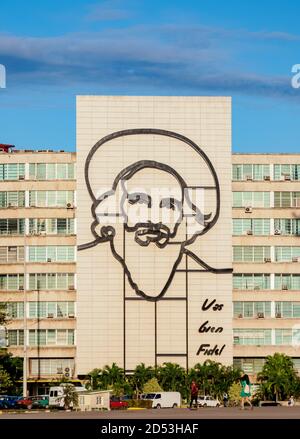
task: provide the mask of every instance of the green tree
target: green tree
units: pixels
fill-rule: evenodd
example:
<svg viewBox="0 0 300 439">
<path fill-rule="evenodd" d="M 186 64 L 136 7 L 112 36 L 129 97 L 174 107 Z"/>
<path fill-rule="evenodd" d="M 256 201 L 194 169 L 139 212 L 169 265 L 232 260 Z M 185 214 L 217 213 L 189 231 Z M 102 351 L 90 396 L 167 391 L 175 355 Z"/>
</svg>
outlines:
<svg viewBox="0 0 300 439">
<path fill-rule="evenodd" d="M 23 371 L 23 359 L 19 357 L 13 357 L 13 355 L 5 349 L 0 349 L 0 366 L 8 375 L 12 384 L 10 390 L 10 392 L 14 394 L 18 394 L 20 390 L 18 382 L 22 377 Z"/>
<path fill-rule="evenodd" d="M 162 392 L 163 390 L 159 384 L 157 378 L 154 377 L 147 382 L 145 384 L 143 388 L 143 393 L 151 393 Z"/>
<path fill-rule="evenodd" d="M 7 308 L 6 303 L 2 302 L 0 302 L 0 326 L 5 325 L 7 322 L 8 317 L 7 314 Z"/>
<path fill-rule="evenodd" d="M 78 394 L 75 390 L 75 388 L 73 384 L 72 384 L 66 383 L 68 384 L 64 384 L 63 389 L 64 409 L 68 409 L 72 407 L 77 407 L 79 398 L 78 399 Z"/>
<path fill-rule="evenodd" d="M 239 405 L 241 401 L 241 398 L 240 394 L 241 390 L 241 386 L 240 383 L 237 382 L 232 384 L 231 385 L 228 390 L 229 404 L 235 406 Z"/>
<path fill-rule="evenodd" d="M 140 363 L 142 364 L 137 365 L 135 369 L 131 378 L 131 381 L 135 389 L 136 395 L 137 397 L 139 393 L 143 391 L 143 388 L 146 383 L 147 382 L 152 378 L 154 377 L 155 373 L 154 369 L 151 367 L 146 367 L 144 363 Z"/>
<path fill-rule="evenodd" d="M 186 381 L 186 372 L 184 368 L 177 364 L 171 363 L 164 363 L 162 366 L 158 367 L 157 372 L 158 381 L 162 388 L 166 391 L 178 391 L 185 396 L 187 384 Z"/>
<path fill-rule="evenodd" d="M 225 366 L 220 363 L 211 360 L 207 360 L 203 363 L 197 363 L 193 368 L 189 370 L 188 377 L 188 381 L 189 387 L 193 380 L 197 382 L 200 392 L 204 394 L 208 394 L 212 396 L 222 398 L 223 392 L 228 392 L 229 388 L 232 384 L 238 380 L 241 375 L 241 371 L 237 369 L 232 366 Z"/>
<path fill-rule="evenodd" d="M 123 384 L 125 379 L 124 370 L 121 368 L 115 363 L 114 362 L 111 366 L 107 365 L 103 368 L 101 376 L 102 386 L 106 387 L 111 386 Z"/>
<path fill-rule="evenodd" d="M 267 356 L 262 372 L 258 374 L 258 381 L 262 382 L 261 390 L 265 397 L 275 397 L 276 402 L 280 399 L 284 399 L 288 397 L 293 393 L 297 392 L 297 388 L 299 388 L 299 379 L 294 368 L 293 362 L 291 358 L 284 354 L 275 353 L 273 356 Z"/>
<path fill-rule="evenodd" d="M 9 374 L 1 365 L 0 367 L 0 394 L 10 393 L 11 389 L 13 388 L 13 383 Z"/>
<path fill-rule="evenodd" d="M 103 382 L 102 384 L 101 373 L 102 373 L 101 369 L 95 368 L 90 372 L 88 373 L 87 378 L 86 386 L 88 390 L 104 390 L 102 386 Z"/>
</svg>

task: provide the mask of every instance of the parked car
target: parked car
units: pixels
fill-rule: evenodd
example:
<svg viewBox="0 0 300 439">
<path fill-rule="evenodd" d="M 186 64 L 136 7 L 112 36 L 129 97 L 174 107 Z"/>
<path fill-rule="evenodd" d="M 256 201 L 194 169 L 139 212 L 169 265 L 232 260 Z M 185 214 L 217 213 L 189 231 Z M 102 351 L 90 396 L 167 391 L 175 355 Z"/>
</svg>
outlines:
<svg viewBox="0 0 300 439">
<path fill-rule="evenodd" d="M 213 396 L 206 395 L 202 395 L 204 396 L 198 396 L 198 400 L 197 400 L 199 408 L 200 407 L 218 407 L 221 405 L 219 400 L 212 397 Z"/>
<path fill-rule="evenodd" d="M 38 408 L 47 409 L 49 406 L 49 396 L 47 395 L 39 395 L 32 398 L 32 408 Z"/>
<path fill-rule="evenodd" d="M 17 407 L 17 402 L 20 398 L 20 396 L 15 396 L 1 395 L 0 398 L 0 409 L 13 409 Z"/>
<path fill-rule="evenodd" d="M 150 400 L 152 401 L 152 408 L 158 408 L 156 409 L 165 408 L 175 408 L 180 407 L 181 403 L 181 396 L 179 392 L 159 392 L 157 393 L 147 393 L 142 395 L 141 399 Z"/>
<path fill-rule="evenodd" d="M 33 397 L 29 396 L 28 397 L 22 398 L 17 401 L 17 407 L 20 408 L 26 408 L 30 410 L 32 407 L 33 401 Z"/>
<path fill-rule="evenodd" d="M 119 397 L 113 396 L 111 396 L 110 401 L 110 409 L 127 409 L 128 407 L 128 402 L 123 400 Z"/>
</svg>

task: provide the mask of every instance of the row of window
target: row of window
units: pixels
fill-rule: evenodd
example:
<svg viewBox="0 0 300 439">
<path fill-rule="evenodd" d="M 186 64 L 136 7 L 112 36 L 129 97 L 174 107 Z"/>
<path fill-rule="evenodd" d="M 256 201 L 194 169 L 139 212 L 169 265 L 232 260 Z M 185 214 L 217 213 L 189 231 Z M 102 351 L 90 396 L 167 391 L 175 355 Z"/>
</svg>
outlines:
<svg viewBox="0 0 300 439">
<path fill-rule="evenodd" d="M 0 208 L 15 207 L 67 207 L 74 204 L 74 191 L 60 191 L 51 190 L 47 191 L 29 191 L 29 205 L 25 201 L 25 191 L 0 191 Z"/>
<path fill-rule="evenodd" d="M 259 273 L 241 273 L 239 274 L 233 274 L 233 289 L 246 290 L 267 290 L 271 289 L 280 290 L 300 290 L 300 274 L 274 274 L 274 287 L 271 288 L 271 274 Z"/>
<path fill-rule="evenodd" d="M 247 234 L 259 236 L 267 236 L 271 234 L 271 224 L 273 227 L 274 231 L 273 233 L 277 235 L 290 236 L 288 235 L 296 236 L 300 236 L 300 219 L 292 218 L 274 218 L 276 219 L 262 218 L 253 219 L 245 218 L 233 218 L 233 235 L 236 236 L 246 235 Z"/>
<path fill-rule="evenodd" d="M 294 329 L 234 329 L 233 332 L 234 336 L 233 341 L 235 345 L 286 345 L 291 346 L 291 345 L 299 347 L 300 343 L 300 329 Z"/>
<path fill-rule="evenodd" d="M 251 301 L 234 301 L 233 304 L 233 312 L 234 318 L 251 318 L 262 317 L 269 318 L 274 317 L 281 318 L 300 318 L 300 302 L 274 302 L 274 312 L 272 312 L 272 302 L 263 301 L 259 302 Z"/>
<path fill-rule="evenodd" d="M 75 178 L 75 174 L 74 163 L 29 163 L 29 179 L 44 180 L 67 180 Z"/>
<path fill-rule="evenodd" d="M 57 318 L 65 318 L 70 316 L 73 317 L 75 316 L 75 303 L 70 301 L 48 302 L 41 301 L 37 302 L 31 301 L 27 303 L 28 305 L 27 313 L 26 314 L 28 318 L 46 318 L 50 317 Z M 7 315 L 9 319 L 19 319 L 24 318 L 24 302 L 9 302 L 7 303 L 3 303 L 0 305 L 6 305 Z"/>
<path fill-rule="evenodd" d="M 67 180 L 75 178 L 75 170 L 74 163 L 29 163 L 29 179 L 40 180 Z M 0 164 L 0 181 L 9 180 L 22 180 L 26 178 L 25 163 L 9 163 L 7 164 Z"/>
<path fill-rule="evenodd" d="M 271 177 L 271 168 L 269 164 L 233 164 L 232 169 L 232 180 L 237 181 L 252 179 L 251 180 L 261 181 L 265 179 L 282 180 L 287 178 L 293 180 L 300 180 L 300 164 L 273 164 L 273 174 Z"/>
<path fill-rule="evenodd" d="M 246 207 L 261 208 L 269 208 L 273 207 L 278 208 L 289 208 L 300 207 L 300 192 L 292 192 L 286 191 L 278 192 L 274 192 L 274 203 L 271 203 L 271 192 L 255 191 L 233 191 L 233 207 L 240 208 Z"/>
<path fill-rule="evenodd" d="M 75 331 L 72 329 L 47 329 L 31 330 L 31 328 L 28 332 L 28 346 L 45 346 L 52 345 L 61 346 L 74 345 Z M 24 330 L 7 330 L 8 342 L 8 346 L 15 346 L 24 345 Z"/>
<path fill-rule="evenodd" d="M 39 234 L 44 233 L 47 235 L 71 235 L 75 233 L 75 218 L 51 218 L 47 219 L 33 218 L 28 219 L 22 218 L 10 218 L 6 219 L 0 219 L 0 235 L 24 235 L 26 228 L 26 224 L 28 220 L 29 234 Z"/>
<path fill-rule="evenodd" d="M 29 371 L 31 375 L 40 375 L 42 376 L 49 375 L 64 374 L 65 369 L 69 369 L 71 376 L 74 374 L 75 363 L 73 358 L 32 358 L 29 361 Z"/>
<path fill-rule="evenodd" d="M 255 262 L 253 263 L 265 262 L 271 260 L 271 246 L 233 246 L 233 262 Z M 274 262 L 294 262 L 300 258 L 300 246 L 274 246 Z"/>
<path fill-rule="evenodd" d="M 67 290 L 74 289 L 74 283 L 75 277 L 74 273 L 28 273 L 28 290 Z M 15 291 L 24 289 L 24 274 L 0 274 L 0 290 L 5 291 Z"/>
<path fill-rule="evenodd" d="M 28 261 L 31 262 L 75 262 L 75 246 L 28 246 Z"/>
<path fill-rule="evenodd" d="M 26 258 L 27 262 L 75 262 L 75 246 L 28 246 L 28 253 Z M 15 263 L 24 261 L 24 246 L 0 246 L 0 263 Z"/>
<path fill-rule="evenodd" d="M 256 374 L 262 371 L 263 367 L 265 363 L 265 359 L 263 358 L 233 358 L 233 365 L 237 368 L 241 369 L 244 373 L 251 374 Z M 292 358 L 293 363 L 295 368 L 299 373 L 300 369 L 300 358 Z"/>
</svg>

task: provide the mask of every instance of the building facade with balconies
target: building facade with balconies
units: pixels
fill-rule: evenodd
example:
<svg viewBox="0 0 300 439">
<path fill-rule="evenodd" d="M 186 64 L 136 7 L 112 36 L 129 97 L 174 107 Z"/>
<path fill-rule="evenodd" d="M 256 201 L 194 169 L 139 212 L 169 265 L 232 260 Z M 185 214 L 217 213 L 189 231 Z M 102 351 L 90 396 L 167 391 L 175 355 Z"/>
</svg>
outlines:
<svg viewBox="0 0 300 439">
<path fill-rule="evenodd" d="M 233 327 L 234 363 L 239 366 L 246 372 L 255 375 L 262 369 L 266 356 L 277 352 L 286 354 L 293 358 L 295 366 L 300 371 L 300 208 L 300 154 L 233 154 L 232 182 L 233 202 L 232 216 L 233 220 Z"/>
<path fill-rule="evenodd" d="M 6 303 L 9 320 L 6 330 L 9 352 L 22 357 L 26 345 L 26 351 L 29 382 L 36 383 L 48 382 L 55 378 L 59 379 L 64 375 L 76 379 L 76 285 L 76 154 L 67 152 L 31 151 L 2 152 L 0 156 L 0 302 Z M 233 305 L 233 362 L 254 377 L 262 368 L 266 356 L 279 352 L 287 354 L 293 358 L 296 368 L 300 368 L 300 155 L 284 154 L 232 154 L 232 209 Z"/>
<path fill-rule="evenodd" d="M 52 151 L 15 151 L 1 152 L 0 159 L 0 300 L 7 307 L 8 323 L 6 330 L 7 344 L 10 352 L 18 356 L 27 356 L 27 374 L 29 383 L 46 382 L 53 378 L 65 375 L 71 378 L 75 376 L 76 314 L 76 239 L 75 200 L 76 178 L 75 173 L 76 157 L 75 153 Z"/>
</svg>

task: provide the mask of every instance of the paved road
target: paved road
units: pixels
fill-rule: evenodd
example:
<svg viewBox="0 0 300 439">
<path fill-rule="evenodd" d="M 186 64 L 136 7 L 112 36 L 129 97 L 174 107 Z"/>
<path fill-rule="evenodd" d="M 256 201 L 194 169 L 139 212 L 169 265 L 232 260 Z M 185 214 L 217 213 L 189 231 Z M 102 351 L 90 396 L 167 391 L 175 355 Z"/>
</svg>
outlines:
<svg viewBox="0 0 300 439">
<path fill-rule="evenodd" d="M 191 410 L 184 408 L 180 409 L 140 410 L 112 411 L 108 412 L 66 412 L 62 411 L 48 412 L 0 413 L 0 423 L 2 419 L 125 419 L 206 419 L 300 419 L 300 407 L 256 407 L 252 410 L 247 409 L 243 411 L 237 408 L 203 408 L 196 410 Z"/>
</svg>

